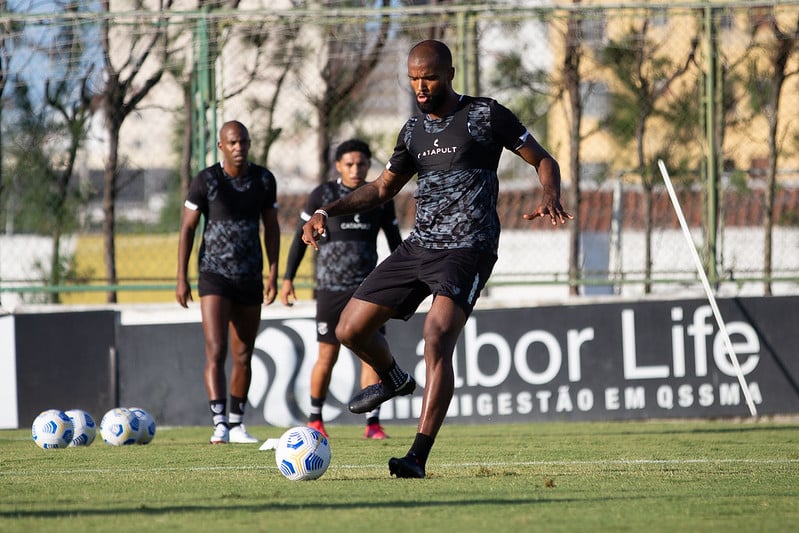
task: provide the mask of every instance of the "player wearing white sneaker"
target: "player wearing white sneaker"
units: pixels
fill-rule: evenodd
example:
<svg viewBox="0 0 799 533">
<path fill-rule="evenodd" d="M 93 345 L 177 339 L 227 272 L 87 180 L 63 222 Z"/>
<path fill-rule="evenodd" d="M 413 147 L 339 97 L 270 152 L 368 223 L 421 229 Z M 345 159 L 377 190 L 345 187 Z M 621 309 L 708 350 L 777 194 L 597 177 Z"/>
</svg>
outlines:
<svg viewBox="0 0 799 533">
<path fill-rule="evenodd" d="M 254 437 L 247 432 L 247 428 L 242 424 L 238 424 L 240 425 L 230 428 L 230 442 L 234 444 L 254 444 L 259 441 Z"/>
<path fill-rule="evenodd" d="M 210 444 L 227 444 L 229 441 L 229 431 L 227 425 L 223 424 L 217 424 L 214 428 L 214 432 L 210 439 Z"/>
<path fill-rule="evenodd" d="M 257 442 L 243 427 L 235 429 L 241 424 L 252 374 L 251 364 L 255 341 L 259 330 L 262 304 L 270 305 L 277 296 L 277 265 L 279 256 L 280 230 L 277 215 L 276 177 L 266 168 L 250 163 L 247 158 L 251 143 L 247 128 L 238 121 L 228 121 L 219 130 L 218 147 L 222 153 L 222 161 L 199 172 L 192 181 L 184 204 L 179 235 L 176 298 L 181 307 L 187 307 L 192 298 L 189 276 L 189 262 L 197 228 L 203 218 L 202 241 L 198 255 L 199 271 L 198 290 L 205 343 L 205 361 L 204 382 L 214 427 L 213 443 L 242 442 Z M 224 367 L 229 352 L 233 361 L 228 390 Z M 264 276 L 264 248 L 269 265 L 268 275 Z M 230 403 L 229 416 L 227 412 L 228 391 Z M 263 226 L 263 247 L 260 239 Z"/>
<path fill-rule="evenodd" d="M 229 442 L 231 443 L 250 444 L 259 442 L 259 439 L 256 438 L 249 434 L 244 424 L 240 424 L 229 429 Z"/>
</svg>

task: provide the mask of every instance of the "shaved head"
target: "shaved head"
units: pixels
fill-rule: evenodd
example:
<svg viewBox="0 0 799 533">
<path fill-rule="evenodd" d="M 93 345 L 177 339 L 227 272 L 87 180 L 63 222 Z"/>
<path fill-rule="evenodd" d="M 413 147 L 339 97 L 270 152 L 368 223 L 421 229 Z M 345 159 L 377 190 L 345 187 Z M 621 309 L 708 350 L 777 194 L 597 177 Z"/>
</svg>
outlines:
<svg viewBox="0 0 799 533">
<path fill-rule="evenodd" d="M 223 124 L 219 131 L 219 136 L 220 140 L 223 139 L 225 132 L 230 129 L 234 128 L 245 137 L 249 139 L 249 133 L 246 127 L 241 122 L 234 120 L 228 121 Z"/>
<path fill-rule="evenodd" d="M 441 68 L 448 69 L 452 67 L 452 54 L 448 47 L 442 42 L 435 40 L 425 40 L 418 43 L 412 47 L 409 53 L 409 61 L 421 61 L 435 64 L 437 68 Z"/>
</svg>

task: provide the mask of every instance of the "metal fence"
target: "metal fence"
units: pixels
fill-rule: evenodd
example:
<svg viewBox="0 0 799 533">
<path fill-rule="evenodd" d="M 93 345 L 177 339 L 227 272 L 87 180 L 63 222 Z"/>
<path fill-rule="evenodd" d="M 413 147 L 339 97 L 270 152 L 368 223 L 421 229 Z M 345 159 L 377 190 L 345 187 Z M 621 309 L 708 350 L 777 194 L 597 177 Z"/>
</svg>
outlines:
<svg viewBox="0 0 799 533">
<path fill-rule="evenodd" d="M 310 2 L 304 8 L 271 6 L 197 11 L 122 9 L 104 13 L 94 2 L 77 3 L 65 12 L 42 13 L 5 0 L 0 5 L 1 186 L 0 295 L 4 308 L 25 302 L 103 303 L 112 292 L 119 303 L 171 301 L 174 282 L 180 200 L 191 174 L 215 160 L 215 132 L 224 120 L 237 119 L 248 125 L 253 140 L 252 159 L 273 169 L 279 184 L 284 260 L 305 194 L 330 173 L 330 154 L 338 143 L 355 135 L 369 141 L 375 154 L 374 176 L 390 155 L 401 125 L 416 109 L 406 80 L 405 61 L 409 47 L 421 38 L 441 38 L 453 49 L 458 92 L 492 96 L 513 110 L 560 162 L 564 185 L 563 203 L 578 216 L 571 230 L 522 222 L 520 213 L 534 208 L 538 192 L 535 173 L 509 152 L 502 159 L 500 213 L 504 227 L 499 260 L 488 291 L 499 296 L 584 294 L 631 295 L 697 289 L 698 279 L 655 164 L 662 159 L 670 169 L 711 279 L 720 292 L 746 294 L 795 292 L 799 286 L 799 125 L 795 119 L 799 101 L 799 2 L 762 3 L 722 2 L 617 5 L 558 3 L 546 6 L 505 2 L 426 6 L 352 7 L 352 2 Z M 403 233 L 412 225 L 411 183 L 398 199 Z M 310 256 L 301 271 L 304 287 L 312 286 Z"/>
</svg>

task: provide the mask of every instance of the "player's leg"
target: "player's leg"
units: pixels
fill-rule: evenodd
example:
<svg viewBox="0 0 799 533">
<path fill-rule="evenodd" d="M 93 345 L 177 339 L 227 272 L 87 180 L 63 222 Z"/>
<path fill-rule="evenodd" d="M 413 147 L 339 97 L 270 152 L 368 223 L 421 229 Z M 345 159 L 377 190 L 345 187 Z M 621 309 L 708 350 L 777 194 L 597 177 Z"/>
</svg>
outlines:
<svg viewBox="0 0 799 533">
<path fill-rule="evenodd" d="M 363 389 L 350 400 L 349 409 L 355 413 L 367 413 L 392 397 L 412 394 L 417 384 L 411 375 L 400 368 L 390 350 L 381 328 L 390 318 L 409 319 L 423 300 L 430 294 L 430 287 L 419 279 L 425 257 L 424 249 L 404 241 L 394 252 L 373 270 L 360 285 L 342 313 L 336 333 L 340 341 L 377 372 L 380 381 Z"/>
<path fill-rule="evenodd" d="M 205 358 L 204 381 L 210 407 L 214 432 L 210 443 L 228 443 L 228 438 L 225 367 L 228 343 L 228 325 L 231 303 L 228 299 L 218 295 L 212 294 L 200 297 L 202 324 L 205 341 Z"/>
<path fill-rule="evenodd" d="M 418 424 L 418 432 L 435 439 L 447 413 L 454 391 L 453 355 L 457 342 L 467 318 L 462 308 L 451 299 L 445 296 L 436 296 L 426 317 L 423 331 L 424 347 L 424 356 L 426 368 L 426 381 L 421 414 Z"/>
<path fill-rule="evenodd" d="M 229 330 L 232 361 L 230 384 L 230 413 L 229 417 L 230 433 L 230 441 L 236 443 L 253 443 L 259 441 L 248 433 L 243 423 L 243 417 L 252 376 L 251 364 L 255 341 L 260 326 L 261 304 L 245 305 L 235 304 L 231 309 L 230 326 Z"/>
<path fill-rule="evenodd" d="M 417 428 L 417 434 L 405 458 L 394 458 L 389 463 L 390 472 L 399 477 L 424 477 L 426 462 L 440 428 L 446 416 L 454 391 L 454 382 L 453 355 L 457 341 L 468 317 L 461 307 L 448 297 L 439 295 L 434 299 L 425 321 L 423 332 L 426 376 L 421 413 Z"/>
<path fill-rule="evenodd" d="M 310 385 L 311 405 L 308 426 L 320 431 L 323 435 L 328 436 L 323 422 L 322 411 L 329 388 L 333 368 L 338 358 L 340 348 L 340 344 L 320 341 L 318 344 L 318 355 L 311 372 L 311 381 Z"/>
<path fill-rule="evenodd" d="M 468 249 L 466 250 L 438 251 L 430 252 L 437 260 L 426 261 L 422 266 L 420 276 L 430 287 L 435 297 L 426 318 L 423 333 L 426 376 L 422 407 L 415 440 L 406 457 L 394 458 L 389 461 L 390 472 L 398 477 L 424 477 L 426 461 L 449 407 L 454 391 L 453 355 L 457 341 L 480 293 L 490 275 L 496 260 L 495 256 Z"/>
<path fill-rule="evenodd" d="M 381 440 L 388 438 L 388 436 L 380 423 L 379 413 L 381 408 L 379 406 L 366 413 L 366 427 L 364 433 L 364 437 L 368 439 Z M 361 376 L 360 380 L 361 388 L 364 389 L 379 382 L 379 377 L 372 367 L 362 361 L 361 368 Z"/>
<path fill-rule="evenodd" d="M 336 337 L 363 361 L 375 369 L 378 373 L 389 369 L 394 360 L 385 337 L 379 330 L 393 315 L 393 309 L 358 299 L 352 298 L 343 310 L 336 329 Z"/>
<path fill-rule="evenodd" d="M 390 350 L 385 337 L 380 330 L 383 324 L 396 313 L 393 309 L 353 297 L 345 308 L 335 332 L 340 341 L 361 359 L 375 370 L 379 377 L 379 382 L 363 389 L 352 398 L 349 404 L 350 411 L 356 413 L 367 413 L 394 396 L 412 394 L 416 385 L 412 377 L 398 366 Z"/>
<path fill-rule="evenodd" d="M 319 289 L 315 292 L 316 304 L 316 324 L 318 348 L 317 359 L 311 371 L 310 396 L 310 409 L 308 426 L 313 428 L 328 436 L 323 422 L 322 411 L 328 392 L 333 369 L 338 359 L 340 345 L 335 333 L 339 318 L 354 290 L 346 290 L 334 291 Z"/>
</svg>

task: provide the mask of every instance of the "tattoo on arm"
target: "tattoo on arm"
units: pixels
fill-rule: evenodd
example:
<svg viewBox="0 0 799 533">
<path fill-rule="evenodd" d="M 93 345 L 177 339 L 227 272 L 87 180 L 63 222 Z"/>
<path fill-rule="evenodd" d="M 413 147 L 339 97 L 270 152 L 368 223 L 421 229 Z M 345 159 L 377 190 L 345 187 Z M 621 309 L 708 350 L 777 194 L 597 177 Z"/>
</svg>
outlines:
<svg viewBox="0 0 799 533">
<path fill-rule="evenodd" d="M 348 195 L 329 205 L 327 209 L 331 216 L 336 216 L 355 213 L 364 211 L 380 205 L 384 201 L 381 197 L 378 188 L 370 183 L 358 188 Z"/>
</svg>

